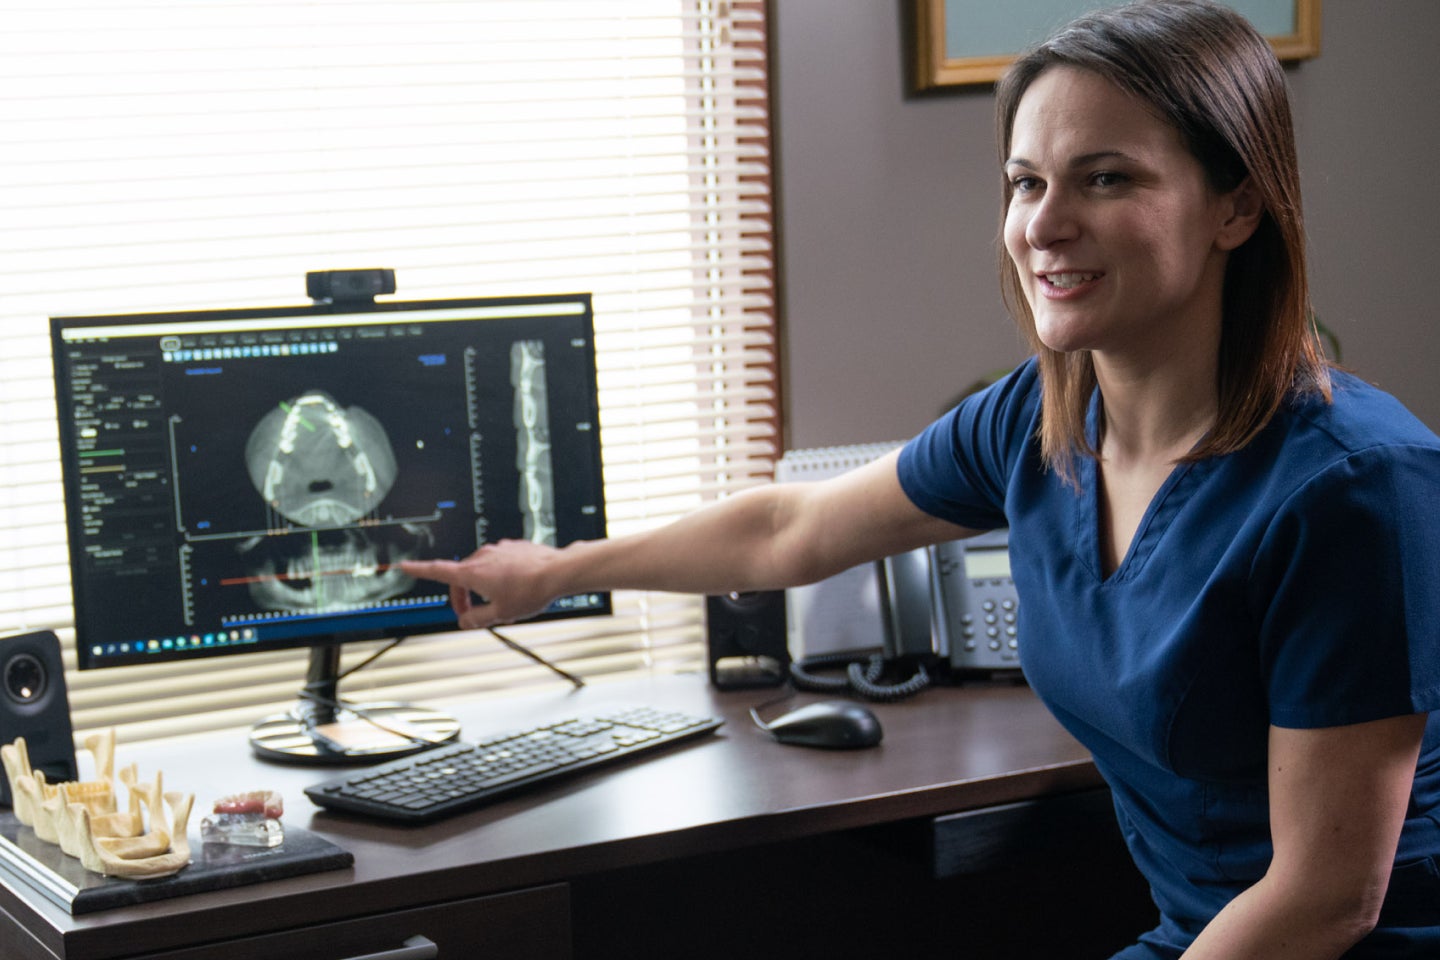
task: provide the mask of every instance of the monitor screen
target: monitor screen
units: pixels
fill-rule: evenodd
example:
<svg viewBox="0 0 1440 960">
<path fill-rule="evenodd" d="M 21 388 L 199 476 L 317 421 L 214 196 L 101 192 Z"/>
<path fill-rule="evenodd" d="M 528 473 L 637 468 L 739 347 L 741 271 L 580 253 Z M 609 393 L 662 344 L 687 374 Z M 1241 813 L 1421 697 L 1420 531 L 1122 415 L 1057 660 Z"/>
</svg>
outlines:
<svg viewBox="0 0 1440 960">
<path fill-rule="evenodd" d="M 569 296 L 346 304 L 51 319 L 79 666 L 83 669 L 407 635 L 455 628 L 445 588 L 405 576 L 398 561 L 420 557 L 463 558 L 485 542 L 517 537 L 557 545 L 606 535 L 590 297 Z M 609 595 L 588 594 L 558 599 L 541 618 L 609 614 Z"/>
</svg>

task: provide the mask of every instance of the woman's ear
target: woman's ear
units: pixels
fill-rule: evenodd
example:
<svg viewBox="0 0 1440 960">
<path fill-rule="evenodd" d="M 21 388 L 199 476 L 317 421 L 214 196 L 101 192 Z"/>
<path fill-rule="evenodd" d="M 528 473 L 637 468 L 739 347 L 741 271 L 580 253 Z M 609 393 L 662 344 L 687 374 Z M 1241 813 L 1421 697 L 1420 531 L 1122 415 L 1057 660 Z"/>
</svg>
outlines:
<svg viewBox="0 0 1440 960">
<path fill-rule="evenodd" d="M 1224 251 L 1232 251 L 1247 241 L 1257 228 L 1264 211 L 1264 204 L 1258 188 L 1251 177 L 1247 176 L 1238 186 L 1222 197 L 1223 217 L 1216 239 L 1217 246 Z"/>
</svg>

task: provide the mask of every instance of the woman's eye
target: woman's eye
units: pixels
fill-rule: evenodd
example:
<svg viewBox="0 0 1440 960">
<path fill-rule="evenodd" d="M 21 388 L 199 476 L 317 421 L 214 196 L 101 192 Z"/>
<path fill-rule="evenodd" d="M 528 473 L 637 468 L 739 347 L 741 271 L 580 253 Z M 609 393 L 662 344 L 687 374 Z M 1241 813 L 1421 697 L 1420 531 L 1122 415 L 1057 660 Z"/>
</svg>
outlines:
<svg viewBox="0 0 1440 960">
<path fill-rule="evenodd" d="M 1100 171 L 1093 174 L 1091 178 L 1092 182 L 1097 186 L 1102 187 L 1112 187 L 1120 185 L 1125 182 L 1127 178 L 1123 174 L 1112 171 Z"/>
<path fill-rule="evenodd" d="M 1010 180 L 1012 189 L 1015 193 L 1025 193 L 1029 192 L 1037 187 L 1039 183 L 1038 178 L 1028 175 L 1017 175 Z"/>
</svg>

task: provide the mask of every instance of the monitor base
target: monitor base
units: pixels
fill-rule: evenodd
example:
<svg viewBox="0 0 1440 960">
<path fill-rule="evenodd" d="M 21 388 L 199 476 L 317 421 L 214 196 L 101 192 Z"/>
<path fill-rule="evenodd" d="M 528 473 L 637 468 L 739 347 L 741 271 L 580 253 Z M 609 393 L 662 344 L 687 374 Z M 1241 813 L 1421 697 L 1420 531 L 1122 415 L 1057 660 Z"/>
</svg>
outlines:
<svg viewBox="0 0 1440 960">
<path fill-rule="evenodd" d="M 264 718 L 252 727 L 249 740 L 253 751 L 261 759 L 281 762 L 322 765 L 376 763 L 421 751 L 457 739 L 461 725 L 453 716 L 431 708 L 396 702 L 349 704 L 338 710 L 315 711 L 313 704 L 302 701 L 288 712 Z"/>
</svg>

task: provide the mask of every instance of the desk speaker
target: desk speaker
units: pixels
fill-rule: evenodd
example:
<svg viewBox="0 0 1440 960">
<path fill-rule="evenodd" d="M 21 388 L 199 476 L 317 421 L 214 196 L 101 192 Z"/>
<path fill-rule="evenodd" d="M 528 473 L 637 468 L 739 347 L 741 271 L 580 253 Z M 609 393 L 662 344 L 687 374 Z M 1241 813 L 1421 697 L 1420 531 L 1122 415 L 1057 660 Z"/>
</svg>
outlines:
<svg viewBox="0 0 1440 960">
<path fill-rule="evenodd" d="M 44 772 L 49 783 L 78 779 L 73 734 L 59 641 L 53 632 L 43 631 L 0 639 L 0 744 L 8 744 L 21 737 L 25 739 L 31 767 Z M 8 779 L 0 774 L 0 804 L 11 805 Z"/>
<path fill-rule="evenodd" d="M 788 648 L 785 591 L 754 591 L 708 596 L 706 603 L 708 651 L 711 683 L 721 690 L 780 685 L 787 679 L 791 660 Z"/>
</svg>

